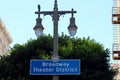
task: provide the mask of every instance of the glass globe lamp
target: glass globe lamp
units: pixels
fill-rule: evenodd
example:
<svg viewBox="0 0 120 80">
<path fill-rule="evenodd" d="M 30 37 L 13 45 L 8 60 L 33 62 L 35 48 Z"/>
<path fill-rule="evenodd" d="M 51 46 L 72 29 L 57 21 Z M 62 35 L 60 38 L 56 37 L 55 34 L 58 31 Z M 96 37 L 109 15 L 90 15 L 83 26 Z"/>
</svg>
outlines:
<svg viewBox="0 0 120 80">
<path fill-rule="evenodd" d="M 35 33 L 37 37 L 40 37 L 43 33 L 44 28 L 41 22 L 42 22 L 42 19 L 41 18 L 37 18 L 36 20 L 36 24 L 34 28 L 33 28 Z"/>
<path fill-rule="evenodd" d="M 68 27 L 68 31 L 70 35 L 70 36 L 74 36 L 77 32 L 77 27 L 75 23 L 75 19 L 76 18 L 72 17 L 70 19 L 70 25 Z"/>
</svg>

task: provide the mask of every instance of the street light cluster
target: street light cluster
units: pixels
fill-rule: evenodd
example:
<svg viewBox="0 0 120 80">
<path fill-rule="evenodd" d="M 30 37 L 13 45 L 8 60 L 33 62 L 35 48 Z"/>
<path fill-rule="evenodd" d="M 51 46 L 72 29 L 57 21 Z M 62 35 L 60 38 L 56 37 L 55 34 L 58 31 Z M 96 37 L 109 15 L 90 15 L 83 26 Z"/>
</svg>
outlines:
<svg viewBox="0 0 120 80">
<path fill-rule="evenodd" d="M 42 35 L 44 28 L 42 24 L 42 19 L 40 18 L 40 14 L 46 15 L 50 15 L 52 17 L 54 30 L 54 34 L 53 47 L 53 53 L 52 60 L 54 61 L 58 61 L 59 60 L 58 49 L 58 25 L 59 17 L 62 15 L 71 13 L 70 24 L 68 27 L 69 34 L 72 36 L 74 36 L 75 35 L 77 31 L 77 27 L 75 23 L 75 19 L 73 15 L 73 14 L 77 12 L 72 9 L 71 11 L 58 11 L 58 9 L 57 0 L 55 0 L 54 5 L 53 11 L 40 11 L 40 5 L 38 5 L 38 11 L 34 13 L 37 14 L 38 14 L 38 18 L 36 20 L 36 24 L 34 28 L 33 28 L 37 37 L 40 37 Z M 53 76 L 53 80 L 59 80 L 59 77 L 57 76 Z"/>
<path fill-rule="evenodd" d="M 54 11 L 40 11 L 40 5 L 38 5 L 38 12 L 35 12 L 35 14 L 38 14 L 38 18 L 36 20 L 36 24 L 34 28 L 33 28 L 37 37 L 41 36 L 43 32 L 44 28 L 42 24 L 42 19 L 40 18 L 40 14 L 48 15 L 52 15 L 53 19 L 53 20 L 55 23 L 59 21 L 58 20 L 61 14 L 62 15 L 63 15 L 67 13 L 71 13 L 72 14 L 70 20 L 70 26 L 69 24 L 68 29 L 70 36 L 74 36 L 75 35 L 77 31 L 77 27 L 75 23 L 75 19 L 73 15 L 73 14 L 77 12 L 72 9 L 71 11 L 58 11 L 57 2 L 57 0 L 55 0 L 55 2 Z M 57 25 L 58 27 L 58 24 Z"/>
</svg>

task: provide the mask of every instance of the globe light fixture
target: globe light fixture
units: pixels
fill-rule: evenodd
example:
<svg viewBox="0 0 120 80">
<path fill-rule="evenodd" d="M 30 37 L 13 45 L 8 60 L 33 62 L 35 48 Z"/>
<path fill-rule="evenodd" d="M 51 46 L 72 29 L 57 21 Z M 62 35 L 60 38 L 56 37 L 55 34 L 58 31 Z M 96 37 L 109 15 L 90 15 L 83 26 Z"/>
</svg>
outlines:
<svg viewBox="0 0 120 80">
<path fill-rule="evenodd" d="M 43 34 L 43 30 L 44 28 L 42 24 L 42 19 L 41 18 L 37 18 L 36 20 L 36 24 L 34 28 L 33 28 L 37 37 L 39 37 Z"/>
<path fill-rule="evenodd" d="M 70 19 L 70 25 L 68 27 L 68 31 L 70 35 L 70 36 L 74 36 L 75 35 L 77 31 L 77 27 L 75 23 L 75 17 L 74 19 L 73 14 L 72 12 L 72 17 Z M 73 9 L 72 10 L 73 12 Z"/>
<path fill-rule="evenodd" d="M 40 14 L 38 14 L 38 18 L 36 20 L 36 24 L 34 28 L 33 28 L 35 33 L 37 37 L 40 37 L 43 33 L 44 28 L 42 24 L 42 19 L 40 18 Z M 38 12 L 40 12 L 40 5 L 38 5 Z"/>
</svg>

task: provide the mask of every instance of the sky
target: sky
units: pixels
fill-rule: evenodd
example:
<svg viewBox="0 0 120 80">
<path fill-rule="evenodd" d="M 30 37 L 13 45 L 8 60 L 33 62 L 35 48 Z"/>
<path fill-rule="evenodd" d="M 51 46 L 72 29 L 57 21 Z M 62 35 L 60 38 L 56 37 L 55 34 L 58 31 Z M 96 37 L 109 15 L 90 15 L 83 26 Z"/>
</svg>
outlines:
<svg viewBox="0 0 120 80">
<path fill-rule="evenodd" d="M 91 39 L 95 39 L 98 42 L 102 44 L 105 48 L 109 48 L 111 51 L 112 45 L 112 28 L 113 26 L 111 22 L 112 12 L 112 0 L 58 0 L 58 9 L 61 11 L 71 11 L 72 7 L 77 12 L 74 16 L 76 20 L 76 24 L 78 28 L 77 33 L 75 36 L 80 38 L 87 37 L 89 36 Z M 11 45 L 10 46 L 12 47 L 17 43 L 21 44 L 26 43 L 31 37 L 31 39 L 35 39 L 37 38 L 35 34 L 34 33 L 33 27 L 35 26 L 36 22 L 36 18 L 39 16 L 34 13 L 39 9 L 37 7 L 39 3 L 41 7 L 41 11 L 52 11 L 53 9 L 54 4 L 54 0 L 0 0 L 0 17 L 4 23 L 6 27 L 13 39 L 13 41 Z M 61 36 L 62 32 L 64 32 L 64 34 L 69 35 L 67 28 L 69 24 L 69 19 L 71 16 L 71 14 L 65 14 L 60 17 L 59 22 L 58 28 L 58 32 Z M 53 35 L 53 24 L 51 16 L 48 15 L 46 16 L 41 15 L 42 21 L 42 23 L 45 29 L 44 28 L 44 33 Z"/>
</svg>

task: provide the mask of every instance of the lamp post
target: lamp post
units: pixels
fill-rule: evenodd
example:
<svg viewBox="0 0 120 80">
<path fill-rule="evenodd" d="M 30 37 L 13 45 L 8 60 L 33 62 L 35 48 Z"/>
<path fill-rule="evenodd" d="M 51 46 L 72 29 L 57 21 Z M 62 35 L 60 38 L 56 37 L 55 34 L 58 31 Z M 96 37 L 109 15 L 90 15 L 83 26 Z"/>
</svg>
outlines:
<svg viewBox="0 0 120 80">
<path fill-rule="evenodd" d="M 58 11 L 58 7 L 57 0 L 55 0 L 54 5 L 53 11 L 40 11 L 40 5 L 38 5 L 38 11 L 34 13 L 37 14 L 38 14 L 38 18 L 36 20 L 36 24 L 34 28 L 33 28 L 37 37 L 40 37 L 42 35 L 44 27 L 43 27 L 42 23 L 42 19 L 40 18 L 40 14 L 46 15 L 50 15 L 52 17 L 54 30 L 53 36 L 54 34 L 53 48 L 53 53 L 52 60 L 55 61 L 59 60 L 58 49 L 58 25 L 59 17 L 62 15 L 66 14 L 71 13 L 72 17 L 71 15 L 70 21 L 70 25 L 68 26 L 68 30 L 70 35 L 73 36 L 76 34 L 77 30 L 77 26 L 75 24 L 75 19 L 73 15 L 73 14 L 77 12 L 72 9 L 71 11 Z M 53 80 L 59 80 L 59 77 L 57 76 L 53 76 Z"/>
</svg>

